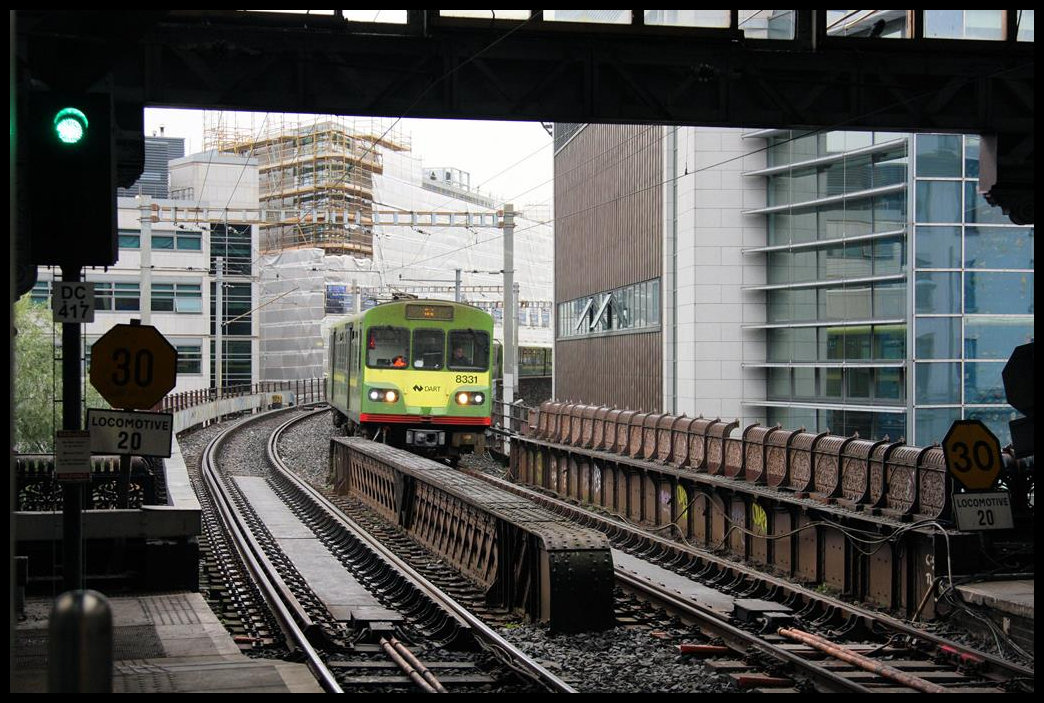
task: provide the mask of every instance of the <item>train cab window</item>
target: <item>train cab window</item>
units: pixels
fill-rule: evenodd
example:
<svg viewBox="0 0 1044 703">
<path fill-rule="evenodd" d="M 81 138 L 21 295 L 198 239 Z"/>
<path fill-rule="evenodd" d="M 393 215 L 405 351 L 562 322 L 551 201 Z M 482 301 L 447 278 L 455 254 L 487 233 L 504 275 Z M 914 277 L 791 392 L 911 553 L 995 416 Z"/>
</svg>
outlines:
<svg viewBox="0 0 1044 703">
<path fill-rule="evenodd" d="M 414 369 L 437 370 L 442 369 L 444 362 L 445 335 L 441 329 L 416 329 L 413 334 L 413 356 L 412 365 Z"/>
<path fill-rule="evenodd" d="M 407 366 L 406 361 L 409 357 L 409 332 L 406 328 L 390 327 L 372 327 L 367 332 L 366 363 L 369 368 L 403 368 Z"/>
<path fill-rule="evenodd" d="M 490 353 L 490 343 L 488 333 L 475 330 L 452 330 L 449 335 L 449 357 L 447 361 L 447 368 L 454 370 L 463 370 L 484 371 L 488 369 Z"/>
</svg>

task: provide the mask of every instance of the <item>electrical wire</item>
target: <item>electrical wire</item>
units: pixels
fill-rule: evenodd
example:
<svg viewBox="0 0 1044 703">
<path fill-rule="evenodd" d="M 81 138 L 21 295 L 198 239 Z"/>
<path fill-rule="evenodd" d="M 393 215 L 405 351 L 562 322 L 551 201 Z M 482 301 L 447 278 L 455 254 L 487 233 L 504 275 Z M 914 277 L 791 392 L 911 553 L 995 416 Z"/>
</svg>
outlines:
<svg viewBox="0 0 1044 703">
<path fill-rule="evenodd" d="M 414 101 L 384 132 L 378 139 L 370 143 L 362 158 L 366 157 L 376 146 L 394 127 L 398 122 L 405 118 L 427 93 L 437 85 L 492 48 L 519 30 L 533 19 L 529 18 L 494 40 L 489 44 L 431 83 Z M 687 168 L 685 172 L 674 177 L 614 198 L 588 207 L 582 210 L 563 217 L 555 217 L 555 223 L 559 222 L 570 217 L 575 217 L 653 188 L 662 186 L 686 176 L 717 168 L 734 161 L 770 148 L 767 146 L 761 149 L 757 149 L 736 157 L 730 158 L 689 172 Z M 819 134 L 836 130 L 845 125 L 862 119 L 866 117 L 925 97 L 929 97 L 934 94 L 935 90 L 928 90 L 923 93 L 898 101 L 874 111 L 867 112 L 863 114 L 821 129 L 803 133 L 782 142 L 780 144 L 813 134 Z M 551 221 L 535 223 L 529 227 L 516 230 L 517 233 L 521 233 L 535 226 L 542 225 L 550 225 Z M 994 72 L 990 77 L 995 77 L 1007 71 L 1017 70 L 1022 67 L 1017 67 Z M 354 167 L 350 165 L 338 183 L 344 180 Z M 530 189 L 531 190 L 554 181 L 554 177 Z M 611 150 L 607 150 L 601 154 L 591 157 L 588 162 L 605 154 Z M 967 81 L 979 80 L 978 76 L 968 78 Z M 512 167 L 508 167 L 496 175 L 504 173 Z M 653 129 L 659 127 L 654 125 L 648 128 Z M 662 133 L 658 141 L 663 141 Z M 467 247 L 461 247 L 458 252 Z M 614 146 L 613 151 L 618 149 Z M 780 145 L 776 143 L 773 147 Z"/>
</svg>

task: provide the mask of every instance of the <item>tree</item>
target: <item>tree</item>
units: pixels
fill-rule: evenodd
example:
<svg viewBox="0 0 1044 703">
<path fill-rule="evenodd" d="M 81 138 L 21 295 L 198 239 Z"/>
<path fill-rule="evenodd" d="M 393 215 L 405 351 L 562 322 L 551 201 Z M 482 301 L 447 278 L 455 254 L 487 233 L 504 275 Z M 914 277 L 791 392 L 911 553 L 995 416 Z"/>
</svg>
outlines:
<svg viewBox="0 0 1044 703">
<path fill-rule="evenodd" d="M 14 373 L 15 379 L 15 452 L 20 453 L 53 453 L 56 427 L 61 426 L 62 380 L 60 366 L 61 340 L 60 329 L 53 323 L 51 311 L 46 305 L 33 301 L 28 294 L 17 301 L 14 307 L 15 347 Z M 84 396 L 86 407 L 108 408 L 108 406 L 95 389 L 88 384 Z"/>
</svg>

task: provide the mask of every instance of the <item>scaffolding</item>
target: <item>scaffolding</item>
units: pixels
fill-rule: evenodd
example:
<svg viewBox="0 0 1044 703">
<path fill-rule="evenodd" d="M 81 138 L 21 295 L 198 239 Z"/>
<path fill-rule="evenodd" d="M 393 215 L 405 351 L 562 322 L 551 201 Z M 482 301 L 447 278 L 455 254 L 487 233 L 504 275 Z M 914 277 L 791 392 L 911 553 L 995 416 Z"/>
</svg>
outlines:
<svg viewBox="0 0 1044 703">
<path fill-rule="evenodd" d="M 329 255 L 349 255 L 361 258 L 373 258 L 373 176 L 383 173 L 382 150 L 408 151 L 410 147 L 406 139 L 389 127 L 383 129 L 381 121 L 327 116 L 266 115 L 260 129 L 243 128 L 236 124 L 209 123 L 205 116 L 204 147 L 257 158 L 259 171 L 259 201 L 263 209 L 296 211 L 299 216 L 261 224 L 259 245 L 262 254 L 307 248 L 319 248 Z M 321 215 L 330 212 L 352 213 L 352 217 L 332 218 Z"/>
</svg>

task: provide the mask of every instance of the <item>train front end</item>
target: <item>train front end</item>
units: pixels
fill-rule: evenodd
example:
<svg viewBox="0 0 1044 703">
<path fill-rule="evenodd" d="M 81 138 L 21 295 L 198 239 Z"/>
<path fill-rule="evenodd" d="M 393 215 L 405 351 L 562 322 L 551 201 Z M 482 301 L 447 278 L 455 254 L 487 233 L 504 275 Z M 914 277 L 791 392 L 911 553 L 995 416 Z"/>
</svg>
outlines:
<svg viewBox="0 0 1044 703">
<path fill-rule="evenodd" d="M 359 422 L 366 436 L 425 455 L 455 462 L 464 454 L 483 451 L 491 421 L 492 369 L 491 365 L 492 319 L 486 312 L 470 306 L 439 301 L 395 303 L 395 308 L 369 320 L 364 332 L 365 346 L 363 352 L 365 373 L 361 391 Z"/>
</svg>

